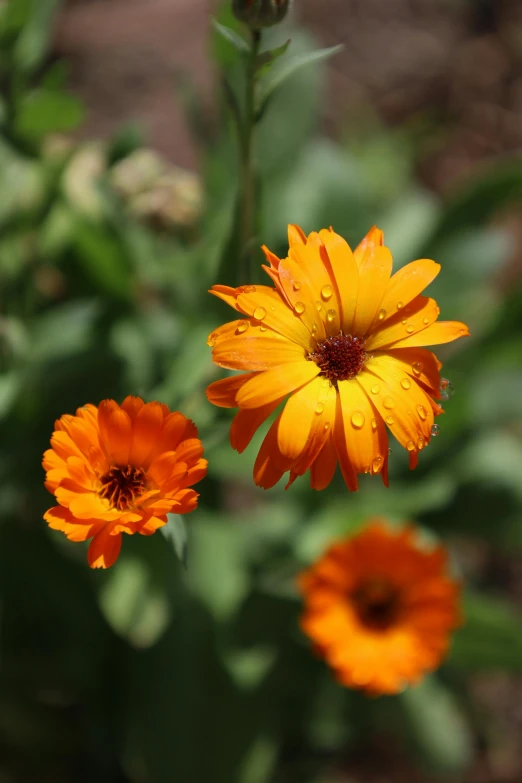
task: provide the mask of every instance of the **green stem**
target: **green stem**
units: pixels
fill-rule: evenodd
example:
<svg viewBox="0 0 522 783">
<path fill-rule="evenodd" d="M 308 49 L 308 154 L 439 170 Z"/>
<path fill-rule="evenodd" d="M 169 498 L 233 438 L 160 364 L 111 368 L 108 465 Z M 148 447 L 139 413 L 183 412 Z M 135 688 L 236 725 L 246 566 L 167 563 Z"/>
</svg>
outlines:
<svg viewBox="0 0 522 783">
<path fill-rule="evenodd" d="M 252 273 L 251 264 L 252 260 L 255 206 L 255 184 L 253 166 L 253 138 L 256 121 L 255 114 L 256 110 L 255 101 L 257 60 L 261 43 L 261 31 L 255 28 L 252 32 L 252 46 L 247 68 L 246 83 L 245 112 L 240 144 L 240 174 L 241 180 L 239 196 L 239 232 L 240 270 L 246 281 Z"/>
</svg>

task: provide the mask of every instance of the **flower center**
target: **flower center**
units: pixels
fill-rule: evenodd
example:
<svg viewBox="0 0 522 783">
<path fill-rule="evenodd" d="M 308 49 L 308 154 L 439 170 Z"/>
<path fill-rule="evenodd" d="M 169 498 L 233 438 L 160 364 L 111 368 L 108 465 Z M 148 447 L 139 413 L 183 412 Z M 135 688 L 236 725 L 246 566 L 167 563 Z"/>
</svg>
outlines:
<svg viewBox="0 0 522 783">
<path fill-rule="evenodd" d="M 364 342 L 355 336 L 340 334 L 336 336 L 329 337 L 317 345 L 314 352 L 310 353 L 308 358 L 320 367 L 322 375 L 329 379 L 333 383 L 342 380 L 349 380 L 355 377 L 361 370 L 366 360 L 367 356 L 364 350 Z"/>
<path fill-rule="evenodd" d="M 102 487 L 99 494 L 103 499 L 108 499 L 112 507 L 122 511 L 132 505 L 145 488 L 145 474 L 142 468 L 138 468 L 131 465 L 124 466 L 113 466 L 100 480 Z"/>
<path fill-rule="evenodd" d="M 362 624 L 373 630 L 382 631 L 386 630 L 397 621 L 400 608 L 400 601 L 398 591 L 391 585 L 385 581 L 377 580 L 371 580 L 357 587 L 350 596 L 350 600 Z"/>
</svg>

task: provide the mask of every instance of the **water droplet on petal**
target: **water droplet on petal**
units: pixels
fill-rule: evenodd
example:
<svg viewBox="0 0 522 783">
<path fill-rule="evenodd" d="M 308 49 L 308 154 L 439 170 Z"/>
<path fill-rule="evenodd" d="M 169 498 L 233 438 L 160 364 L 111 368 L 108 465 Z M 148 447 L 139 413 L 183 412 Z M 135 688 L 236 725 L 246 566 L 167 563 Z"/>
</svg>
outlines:
<svg viewBox="0 0 522 783">
<path fill-rule="evenodd" d="M 427 413 L 425 408 L 421 405 L 417 405 L 419 406 L 416 406 L 416 409 L 420 418 L 424 421 L 425 421 L 427 417 Z"/>
<path fill-rule="evenodd" d="M 378 384 L 374 384 L 371 388 L 372 395 L 373 394 L 378 394 L 380 390 L 380 386 Z"/>
<path fill-rule="evenodd" d="M 331 285 L 326 285 L 322 287 L 321 291 L 321 295 L 324 300 L 327 301 L 332 297 L 333 293 L 333 289 Z"/>
<path fill-rule="evenodd" d="M 327 322 L 332 323 L 335 319 L 337 315 L 336 311 L 333 309 L 329 309 L 327 312 Z"/>
<path fill-rule="evenodd" d="M 324 411 L 324 407 L 323 403 L 320 402 L 316 404 L 315 412 L 318 416 L 319 415 Z"/>
<path fill-rule="evenodd" d="M 328 430 L 330 427 L 330 422 L 326 422 L 323 428 L 324 432 L 328 431 Z"/>
<path fill-rule="evenodd" d="M 445 378 L 442 377 L 440 387 L 440 396 L 443 401 L 448 401 L 452 397 L 454 392 L 454 388 L 452 382 Z"/>
<path fill-rule="evenodd" d="M 408 390 L 411 386 L 411 382 L 409 378 L 403 378 L 401 381 L 401 387 L 406 390 Z"/>
<path fill-rule="evenodd" d="M 379 310 L 378 319 L 379 321 L 383 321 L 385 319 L 386 315 L 386 310 L 384 309 Z"/>
<path fill-rule="evenodd" d="M 404 325 L 408 324 L 407 323 L 407 319 L 405 318 L 401 320 L 401 323 Z"/>
<path fill-rule="evenodd" d="M 263 325 L 260 326 L 260 331 L 262 332 L 266 332 L 267 330 L 267 326 Z"/>
<path fill-rule="evenodd" d="M 429 319 L 426 317 L 423 318 L 423 323 L 424 325 L 428 325 L 429 323 Z"/>
<path fill-rule="evenodd" d="M 293 283 L 293 287 L 294 291 L 299 291 L 301 287 L 301 282 L 297 281 L 294 281 Z"/>
<path fill-rule="evenodd" d="M 263 307 L 259 306 L 254 310 L 253 317 L 257 320 L 261 321 L 262 320 L 266 317 L 267 313 L 266 309 Z"/>
<path fill-rule="evenodd" d="M 238 325 L 236 329 L 236 333 L 240 334 L 245 332 L 249 327 L 249 323 L 250 322 L 242 320 Z"/>
<path fill-rule="evenodd" d="M 415 327 L 412 325 L 410 325 L 406 327 L 406 332 L 409 334 L 413 334 L 415 331 Z"/>
<path fill-rule="evenodd" d="M 275 311 L 276 309 L 277 308 L 273 305 L 270 307 L 271 311 Z"/>
<path fill-rule="evenodd" d="M 219 333 L 215 330 L 208 338 L 207 343 L 209 347 L 214 347 L 216 343 Z"/>
<path fill-rule="evenodd" d="M 440 426 L 437 424 L 433 424 L 431 431 L 432 438 L 433 437 L 437 437 L 437 436 L 440 432 Z"/>
<path fill-rule="evenodd" d="M 305 304 L 301 301 L 297 301 L 294 307 L 295 312 L 299 315 L 302 315 L 305 311 Z"/>
<path fill-rule="evenodd" d="M 314 337 L 317 332 L 317 324 L 314 322 L 312 325 L 312 334 Z"/>
<path fill-rule="evenodd" d="M 397 308 L 398 310 L 402 309 L 403 305 L 403 303 L 404 302 L 401 301 L 397 302 Z"/>
<path fill-rule="evenodd" d="M 351 417 L 351 422 L 353 427 L 359 429 L 363 427 L 365 422 L 365 418 L 364 414 L 360 411 L 355 411 Z"/>
<path fill-rule="evenodd" d="M 381 456 L 375 457 L 372 462 L 372 471 L 373 473 L 377 473 L 381 470 L 383 463 L 383 458 Z"/>
<path fill-rule="evenodd" d="M 323 306 L 322 302 L 318 301 L 316 301 L 316 308 L 318 312 L 322 312 L 321 311 L 323 307 Z"/>
<path fill-rule="evenodd" d="M 418 376 L 420 375 L 423 369 L 423 364 L 420 362 L 414 362 L 412 365 L 412 369 L 414 374 Z"/>
<path fill-rule="evenodd" d="M 425 445 L 426 445 L 423 437 L 419 437 L 418 441 L 417 442 L 417 446 L 419 451 L 423 449 Z"/>
<path fill-rule="evenodd" d="M 383 405 L 386 409 L 390 410 L 394 408 L 395 404 L 395 402 L 390 396 L 386 396 L 383 401 Z"/>
<path fill-rule="evenodd" d="M 371 426 L 373 431 L 375 431 L 377 429 L 378 423 L 377 419 L 375 418 L 374 417 L 371 421 Z"/>
<path fill-rule="evenodd" d="M 387 416 L 385 420 L 387 424 L 391 426 L 392 425 L 394 424 L 394 418 L 391 416 Z"/>
<path fill-rule="evenodd" d="M 406 447 L 409 453 L 410 452 L 415 451 L 415 445 L 413 441 L 411 440 L 410 439 L 407 443 Z"/>
</svg>

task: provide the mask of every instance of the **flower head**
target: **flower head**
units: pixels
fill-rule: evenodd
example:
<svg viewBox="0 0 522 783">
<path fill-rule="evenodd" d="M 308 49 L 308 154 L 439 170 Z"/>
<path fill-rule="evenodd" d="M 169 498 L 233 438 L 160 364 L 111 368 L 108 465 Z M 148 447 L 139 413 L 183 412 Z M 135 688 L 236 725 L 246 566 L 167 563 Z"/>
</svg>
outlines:
<svg viewBox="0 0 522 783">
<path fill-rule="evenodd" d="M 444 412 L 435 400 L 440 398 L 440 362 L 425 346 L 449 342 L 469 333 L 464 323 L 437 320 L 440 310 L 435 301 L 420 294 L 437 275 L 441 266 L 428 259 L 415 260 L 392 275 L 392 257 L 380 230 L 372 228 L 354 252 L 332 229 L 306 235 L 297 226 L 289 226 L 289 256 L 282 260 L 263 247 L 270 266 L 264 268 L 275 286 L 214 286 L 210 291 L 239 312 L 240 318 L 219 328 L 208 337 L 217 366 L 247 372 L 212 383 L 207 390 L 208 399 L 218 406 L 239 408 L 230 432 L 231 445 L 240 452 L 245 449 L 257 429 L 285 399 L 285 404 L 265 438 L 254 467 L 255 483 L 269 489 L 289 470 L 289 483 L 310 469 L 311 487 L 319 490 L 329 485 L 339 461 L 345 482 L 351 490 L 357 490 L 359 473 L 381 474 L 384 484 L 388 483 L 388 429 L 409 452 L 411 469 L 416 466 L 419 454 L 431 440 L 434 417 Z"/>
<path fill-rule="evenodd" d="M 382 521 L 376 519 L 357 534 L 334 543 L 323 556 L 299 577 L 299 586 L 304 596 L 305 610 L 301 623 L 303 630 L 312 640 L 318 653 L 325 658 L 342 684 L 377 695 L 397 693 L 407 685 L 418 682 L 422 676 L 438 667 L 448 647 L 450 632 L 460 624 L 459 601 L 459 585 L 448 576 L 446 550 L 441 546 L 426 550 L 420 546 L 415 529 L 411 527 L 395 532 Z"/>
<path fill-rule="evenodd" d="M 103 400 L 98 407 L 88 404 L 77 410 L 76 415 L 64 415 L 56 422 L 49 449 L 44 453 L 43 466 L 46 471 L 46 486 L 60 504 L 47 511 L 44 517 L 52 529 L 61 530 L 72 541 L 92 540 L 88 550 L 88 563 L 93 568 L 107 568 L 114 563 L 120 553 L 122 533 L 150 535 L 167 523 L 167 513 L 184 514 L 196 509 L 198 494 L 190 487 L 206 476 L 207 462 L 202 457 L 203 450 L 195 425 L 180 413 L 170 412 L 167 406 L 157 402 L 144 403 L 140 398 L 128 396 L 120 407 L 114 400 Z"/>
<path fill-rule="evenodd" d="M 286 15 L 290 4 L 290 0 L 233 0 L 233 12 L 236 18 L 254 28 L 268 27 L 276 24 L 282 21 Z"/>
</svg>

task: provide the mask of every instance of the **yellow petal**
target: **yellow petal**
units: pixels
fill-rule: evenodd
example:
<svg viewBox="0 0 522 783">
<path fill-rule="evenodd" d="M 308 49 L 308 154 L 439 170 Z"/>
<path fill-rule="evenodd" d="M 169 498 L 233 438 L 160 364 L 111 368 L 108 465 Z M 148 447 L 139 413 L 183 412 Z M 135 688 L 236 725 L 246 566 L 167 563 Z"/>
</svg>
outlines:
<svg viewBox="0 0 522 783">
<path fill-rule="evenodd" d="M 320 230 L 319 235 L 326 249 L 338 291 L 341 314 L 341 326 L 343 333 L 348 334 L 352 333 L 357 300 L 359 281 L 358 267 L 351 249 L 344 239 L 331 230 Z"/>
<path fill-rule="evenodd" d="M 253 408 L 267 404 L 290 393 L 310 381 L 319 374 L 320 369 L 314 362 L 303 360 L 265 371 L 256 375 L 247 382 L 237 393 L 237 402 L 240 408 Z"/>
<path fill-rule="evenodd" d="M 442 321 L 434 323 L 417 334 L 409 336 L 390 345 L 389 348 L 401 348 L 427 346 L 448 343 L 465 336 L 469 336 L 469 330 L 465 323 L 454 321 Z"/>
</svg>

